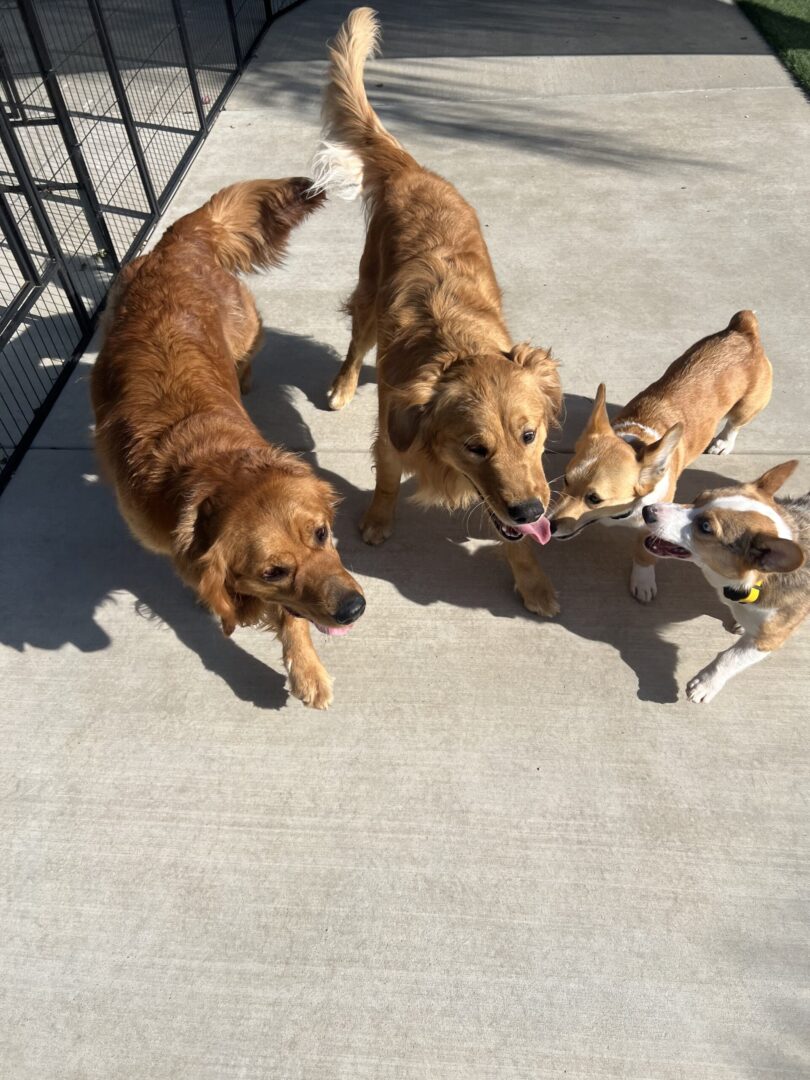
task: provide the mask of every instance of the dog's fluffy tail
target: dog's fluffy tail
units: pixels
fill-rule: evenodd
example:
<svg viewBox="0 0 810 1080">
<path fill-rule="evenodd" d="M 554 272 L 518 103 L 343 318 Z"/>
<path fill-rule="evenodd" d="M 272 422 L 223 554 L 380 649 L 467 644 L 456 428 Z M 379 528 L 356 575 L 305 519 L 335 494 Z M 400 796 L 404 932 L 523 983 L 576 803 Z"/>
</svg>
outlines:
<svg viewBox="0 0 810 1080">
<path fill-rule="evenodd" d="M 358 8 L 350 13 L 330 47 L 329 79 L 325 91 L 323 105 L 323 142 L 314 160 L 313 191 L 327 191 L 352 200 L 362 193 L 366 197 L 371 196 L 391 173 L 416 164 L 414 159 L 384 127 L 369 103 L 364 86 L 363 73 L 366 60 L 376 52 L 379 40 L 379 26 L 376 14 L 371 8 Z"/>
<path fill-rule="evenodd" d="M 291 230 L 323 203 L 324 194 L 311 191 L 312 181 L 304 176 L 284 179 L 248 181 L 234 184 L 219 191 L 200 210 L 183 220 L 194 226 L 197 215 L 205 218 L 217 260 L 225 270 L 246 272 L 277 265 L 282 261 Z"/>
</svg>

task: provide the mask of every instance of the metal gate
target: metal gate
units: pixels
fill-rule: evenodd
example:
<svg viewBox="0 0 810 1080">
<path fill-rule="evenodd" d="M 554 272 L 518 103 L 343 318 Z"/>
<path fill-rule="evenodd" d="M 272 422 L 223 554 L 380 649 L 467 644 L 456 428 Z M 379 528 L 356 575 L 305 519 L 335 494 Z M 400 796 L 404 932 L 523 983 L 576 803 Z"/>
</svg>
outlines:
<svg viewBox="0 0 810 1080">
<path fill-rule="evenodd" d="M 0 0 L 0 487 L 2 491 L 60 391 L 92 331 L 94 320 L 116 271 L 141 242 L 166 205 L 263 30 L 275 16 L 297 0 Z"/>
</svg>

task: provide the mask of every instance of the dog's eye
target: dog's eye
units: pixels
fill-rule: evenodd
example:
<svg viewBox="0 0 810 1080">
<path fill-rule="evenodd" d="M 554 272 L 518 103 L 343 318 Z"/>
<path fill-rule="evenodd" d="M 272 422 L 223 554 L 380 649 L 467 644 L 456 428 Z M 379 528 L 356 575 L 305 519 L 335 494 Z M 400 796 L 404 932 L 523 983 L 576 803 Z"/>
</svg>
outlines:
<svg viewBox="0 0 810 1080">
<path fill-rule="evenodd" d="M 704 518 L 700 518 L 697 523 L 698 530 L 702 533 L 707 535 L 711 535 L 713 531 L 711 524 L 708 519 Z"/>
<path fill-rule="evenodd" d="M 534 442 L 536 438 L 536 431 L 532 430 L 528 430 L 523 432 L 522 439 L 523 443 L 528 445 Z"/>
<path fill-rule="evenodd" d="M 317 543 L 322 545 L 326 543 L 329 533 L 327 526 L 323 525 L 315 529 L 314 535 Z"/>
<path fill-rule="evenodd" d="M 587 497 L 587 501 L 592 505 L 597 505 L 601 504 L 604 500 L 594 492 L 591 492 Z"/>
<path fill-rule="evenodd" d="M 467 451 L 477 457 L 485 458 L 488 453 L 487 447 L 479 443 L 473 443 L 469 444 L 466 444 Z"/>
<path fill-rule="evenodd" d="M 287 576 L 288 572 L 287 568 L 280 566 L 275 566 L 264 570 L 261 575 L 264 581 L 271 582 L 277 581 Z"/>
</svg>

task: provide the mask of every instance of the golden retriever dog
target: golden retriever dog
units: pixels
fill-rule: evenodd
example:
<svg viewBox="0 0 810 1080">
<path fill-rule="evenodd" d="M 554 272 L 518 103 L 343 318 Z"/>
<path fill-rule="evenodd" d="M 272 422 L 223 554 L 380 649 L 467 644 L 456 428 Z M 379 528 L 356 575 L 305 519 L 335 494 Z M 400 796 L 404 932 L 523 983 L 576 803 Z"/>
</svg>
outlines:
<svg viewBox="0 0 810 1080">
<path fill-rule="evenodd" d="M 261 323 L 253 299 L 235 273 L 279 264 L 292 228 L 321 204 L 322 197 L 308 195 L 308 178 L 240 182 L 219 192 L 207 204 L 173 224 L 153 251 L 125 266 L 115 284 L 104 319 L 104 342 L 92 375 L 92 398 L 96 421 L 96 445 L 102 468 L 114 485 L 120 510 L 135 538 L 150 550 L 169 556 L 180 576 L 220 620 L 224 634 L 230 635 L 238 624 L 272 628 L 280 638 L 292 693 L 310 707 L 327 708 L 332 699 L 331 679 L 318 658 L 310 639 L 310 623 L 326 634 L 344 634 L 365 610 L 364 594 L 342 564 L 331 539 L 336 493 L 297 456 L 267 443 L 245 412 L 239 392 L 249 381 L 251 359 L 261 340 Z"/>
<path fill-rule="evenodd" d="M 375 13 L 366 7 L 352 11 L 330 48 L 330 76 L 324 100 L 324 145 L 317 155 L 314 190 L 330 190 L 350 198 L 361 193 L 368 216 L 367 240 L 360 264 L 358 285 L 346 306 L 353 322 L 349 353 L 329 392 L 332 409 L 343 408 L 354 396 L 364 355 L 376 344 L 379 394 L 379 424 L 375 443 L 376 491 L 360 526 L 365 542 L 377 545 L 390 536 L 402 474 L 416 475 L 419 483 L 417 501 L 454 508 L 481 503 L 486 507 L 510 564 L 518 590 L 528 610 L 551 617 L 559 611 L 555 593 L 523 538 L 527 535 L 544 544 L 551 534 L 545 513 L 550 493 L 541 461 L 546 435 L 562 404 L 557 367 L 546 350 L 513 342 L 503 319 L 500 291 L 475 211 L 450 183 L 421 166 L 384 128 L 368 102 L 363 83 L 364 63 L 376 48 L 379 32 Z"/>
</svg>

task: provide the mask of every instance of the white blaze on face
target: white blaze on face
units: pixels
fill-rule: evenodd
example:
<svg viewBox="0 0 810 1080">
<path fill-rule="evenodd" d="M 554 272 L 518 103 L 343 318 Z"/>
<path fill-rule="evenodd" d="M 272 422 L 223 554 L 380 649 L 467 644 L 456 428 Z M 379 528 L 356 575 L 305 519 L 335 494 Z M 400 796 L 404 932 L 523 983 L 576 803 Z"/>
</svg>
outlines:
<svg viewBox="0 0 810 1080">
<path fill-rule="evenodd" d="M 656 522 L 650 527 L 650 531 L 653 535 L 670 543 L 684 548 L 692 554 L 693 550 L 691 539 L 691 526 L 695 518 L 703 510 L 681 504 L 665 503 L 656 505 Z"/>
<path fill-rule="evenodd" d="M 755 513 L 764 516 L 773 522 L 777 529 L 777 535 L 783 539 L 793 539 L 792 531 L 785 521 L 774 508 L 753 498 L 741 495 L 721 496 L 704 505 L 700 510 L 729 510 L 734 512 Z"/>
</svg>

